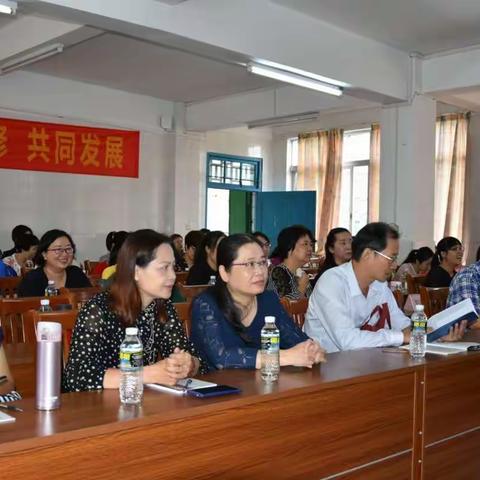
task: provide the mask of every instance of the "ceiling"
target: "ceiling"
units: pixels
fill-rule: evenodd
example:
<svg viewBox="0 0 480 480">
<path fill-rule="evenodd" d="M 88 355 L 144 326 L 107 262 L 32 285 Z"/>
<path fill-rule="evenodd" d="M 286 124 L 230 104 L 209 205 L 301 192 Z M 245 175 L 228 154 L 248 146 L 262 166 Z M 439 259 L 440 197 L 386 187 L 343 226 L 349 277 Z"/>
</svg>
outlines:
<svg viewBox="0 0 480 480">
<path fill-rule="evenodd" d="M 408 52 L 418 52 L 426 55 L 480 44 L 480 0 L 474 0 L 282 0 L 270 0 L 273 2 L 317 18 L 341 28 L 378 41 Z"/>
<path fill-rule="evenodd" d="M 250 74 L 245 67 L 225 63 L 157 45 L 152 43 L 111 33 L 106 33 L 65 49 L 63 53 L 31 65 L 26 69 L 39 73 L 95 84 L 139 94 L 152 96 L 166 100 L 189 103 L 278 85 L 277 82 Z"/>
</svg>

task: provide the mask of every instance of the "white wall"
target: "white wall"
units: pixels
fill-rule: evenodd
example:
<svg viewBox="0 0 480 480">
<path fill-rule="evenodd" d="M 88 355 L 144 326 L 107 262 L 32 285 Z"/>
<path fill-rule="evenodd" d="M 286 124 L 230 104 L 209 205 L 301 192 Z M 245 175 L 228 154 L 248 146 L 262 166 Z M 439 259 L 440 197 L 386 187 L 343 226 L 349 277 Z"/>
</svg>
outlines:
<svg viewBox="0 0 480 480">
<path fill-rule="evenodd" d="M 23 72 L 17 72 L 0 78 L 0 116 L 58 123 L 69 123 L 121 128 L 135 128 L 141 131 L 139 179 L 38 172 L 1 169 L 0 175 L 0 247 L 4 249 L 11 246 L 10 231 L 17 224 L 28 224 L 38 236 L 51 228 L 65 229 L 71 233 L 78 246 L 78 259 L 95 258 L 105 252 L 104 239 L 108 231 L 122 229 L 130 230 L 147 227 L 167 231 L 173 231 L 173 211 L 175 136 L 171 134 L 166 134 L 158 127 L 160 116 L 172 116 L 173 104 L 157 99 L 71 81 Z"/>
</svg>

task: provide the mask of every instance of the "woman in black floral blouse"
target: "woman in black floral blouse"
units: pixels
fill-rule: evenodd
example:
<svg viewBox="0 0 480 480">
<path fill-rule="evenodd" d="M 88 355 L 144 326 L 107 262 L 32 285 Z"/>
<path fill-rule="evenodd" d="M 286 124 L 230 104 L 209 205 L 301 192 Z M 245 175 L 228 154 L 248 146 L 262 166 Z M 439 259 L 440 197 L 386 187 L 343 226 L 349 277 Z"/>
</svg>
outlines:
<svg viewBox="0 0 480 480">
<path fill-rule="evenodd" d="M 73 334 L 69 358 L 64 374 L 63 387 L 65 391 L 77 391 L 119 387 L 120 373 L 118 369 L 120 345 L 124 339 L 126 326 L 137 326 L 144 349 L 144 362 L 143 379 L 145 383 L 175 384 L 178 380 L 206 370 L 205 364 L 200 360 L 194 347 L 187 338 L 173 305 L 169 299 L 175 280 L 175 262 L 173 250 L 169 238 L 152 230 L 140 230 L 129 235 L 118 254 L 116 275 L 109 292 L 100 293 L 90 300 L 80 311 Z"/>
</svg>

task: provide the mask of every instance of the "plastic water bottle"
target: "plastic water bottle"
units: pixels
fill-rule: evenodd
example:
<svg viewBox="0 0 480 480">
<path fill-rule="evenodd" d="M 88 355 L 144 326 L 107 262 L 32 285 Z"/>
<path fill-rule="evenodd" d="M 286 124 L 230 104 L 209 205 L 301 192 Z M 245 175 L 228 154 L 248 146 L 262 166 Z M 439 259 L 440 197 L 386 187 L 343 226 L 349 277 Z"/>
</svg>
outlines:
<svg viewBox="0 0 480 480">
<path fill-rule="evenodd" d="M 121 375 L 119 391 L 120 397 L 120 401 L 124 404 L 131 404 L 136 405 L 141 403 L 143 396 L 143 347 L 138 335 L 138 328 L 134 327 L 130 327 L 126 329 L 126 336 L 120 347 L 120 365 Z"/>
<path fill-rule="evenodd" d="M 45 290 L 45 295 L 46 297 L 53 296 L 57 296 L 58 294 L 58 292 L 55 286 L 55 282 L 53 280 L 50 280 L 49 279 L 48 284 Z"/>
<path fill-rule="evenodd" d="M 280 365 L 280 333 L 275 323 L 275 317 L 271 316 L 265 316 L 265 324 L 261 331 L 261 376 L 264 381 L 271 382 L 278 380 Z"/>
<path fill-rule="evenodd" d="M 424 305 L 416 305 L 415 311 L 412 315 L 411 319 L 412 325 L 410 344 L 410 354 L 412 358 L 422 358 L 425 356 L 427 339 L 427 317 L 424 312 Z"/>
<path fill-rule="evenodd" d="M 52 310 L 49 299 L 41 299 L 40 302 L 40 307 L 39 311 L 42 312 L 51 312 Z"/>
<path fill-rule="evenodd" d="M 212 286 L 216 284 L 216 276 L 212 275 L 211 277 L 210 275 L 210 279 L 208 283 L 209 286 Z"/>
</svg>

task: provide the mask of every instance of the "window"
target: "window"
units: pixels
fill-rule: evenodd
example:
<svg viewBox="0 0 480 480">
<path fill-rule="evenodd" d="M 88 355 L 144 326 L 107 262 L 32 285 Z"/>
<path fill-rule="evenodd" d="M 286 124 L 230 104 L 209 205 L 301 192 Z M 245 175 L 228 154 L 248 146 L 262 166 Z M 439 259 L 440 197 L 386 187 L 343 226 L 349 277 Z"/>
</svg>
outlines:
<svg viewBox="0 0 480 480">
<path fill-rule="evenodd" d="M 207 182 L 209 187 L 216 188 L 230 188 L 254 191 L 260 190 L 261 186 L 261 159 L 257 159 L 248 157 L 238 157 L 220 154 L 208 153 L 207 160 Z"/>
<path fill-rule="evenodd" d="M 348 228 L 355 235 L 368 221 L 369 179 L 370 145 L 371 128 L 345 131 L 343 136 L 341 189 L 340 200 L 340 210 L 338 226 Z M 286 190 L 297 190 L 298 152 L 298 137 L 287 139 L 287 165 Z"/>
<path fill-rule="evenodd" d="M 358 130 L 345 131 L 343 139 L 341 192 L 340 205 L 339 226 L 347 228 L 355 235 L 368 221 L 369 166 L 370 152 L 370 141 L 371 129 L 362 129 Z"/>
<path fill-rule="evenodd" d="M 262 159 L 251 157 L 241 157 L 222 154 L 208 153 L 207 158 L 207 194 L 206 217 L 206 227 L 212 230 L 220 230 L 228 234 L 230 229 L 234 229 L 233 233 L 241 231 L 246 232 L 251 231 L 254 220 L 254 209 L 255 203 L 254 192 L 261 191 L 261 181 Z"/>
</svg>

